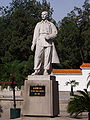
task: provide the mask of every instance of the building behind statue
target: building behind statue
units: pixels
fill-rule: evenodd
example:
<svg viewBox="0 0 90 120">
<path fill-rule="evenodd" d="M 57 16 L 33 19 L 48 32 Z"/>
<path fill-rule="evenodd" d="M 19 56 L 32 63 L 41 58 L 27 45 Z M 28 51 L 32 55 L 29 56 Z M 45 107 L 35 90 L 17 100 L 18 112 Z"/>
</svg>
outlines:
<svg viewBox="0 0 90 120">
<path fill-rule="evenodd" d="M 89 78 L 90 74 L 90 63 L 83 63 L 80 67 L 80 69 L 53 69 L 53 73 L 56 77 L 56 79 L 59 83 L 59 91 L 70 91 L 71 89 L 70 85 L 66 86 L 65 83 L 70 80 L 70 81 L 75 80 L 77 82 L 79 82 L 79 86 L 78 84 L 75 88 L 74 86 L 74 91 L 86 89 L 87 88 L 87 84 L 90 80 L 90 76 Z M 90 92 L 90 87 L 88 89 Z M 88 77 L 88 81 L 87 79 Z"/>
<path fill-rule="evenodd" d="M 60 82 L 59 83 L 59 91 L 70 91 L 71 89 L 70 85 L 66 86 L 65 83 L 70 80 L 76 80 L 74 81 L 79 82 L 79 85 L 74 88 L 74 91 L 81 90 L 85 89 L 87 86 L 87 84 L 90 79 L 90 76 L 89 79 L 88 76 L 89 76 L 90 72 L 90 63 L 83 63 L 80 67 L 80 69 L 53 69 L 52 71 L 53 75 L 57 76 L 56 77 L 56 81 Z M 3 90 L 5 91 L 11 91 L 9 88 L 9 86 L 8 89 Z M 90 92 L 90 87 L 88 89 Z M 0 89 L 1 91 L 1 87 L 0 85 Z M 88 80 L 86 79 L 88 78 Z M 17 89 L 16 90 L 17 92 Z"/>
</svg>

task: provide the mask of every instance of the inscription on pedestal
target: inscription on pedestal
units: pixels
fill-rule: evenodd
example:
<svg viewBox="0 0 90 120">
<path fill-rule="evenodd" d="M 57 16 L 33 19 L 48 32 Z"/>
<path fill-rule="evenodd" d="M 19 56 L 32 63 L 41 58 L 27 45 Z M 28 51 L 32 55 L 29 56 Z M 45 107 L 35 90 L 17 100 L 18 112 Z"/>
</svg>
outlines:
<svg viewBox="0 0 90 120">
<path fill-rule="evenodd" d="M 45 86 L 30 86 L 30 92 L 29 96 L 45 96 Z"/>
</svg>

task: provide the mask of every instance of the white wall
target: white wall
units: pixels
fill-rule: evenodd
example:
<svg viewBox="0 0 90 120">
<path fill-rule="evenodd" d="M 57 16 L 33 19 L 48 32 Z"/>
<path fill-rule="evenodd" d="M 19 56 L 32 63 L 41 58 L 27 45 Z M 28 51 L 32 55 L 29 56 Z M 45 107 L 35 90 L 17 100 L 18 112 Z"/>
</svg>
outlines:
<svg viewBox="0 0 90 120">
<path fill-rule="evenodd" d="M 56 77 L 56 81 L 58 81 L 59 85 L 59 91 L 71 91 L 71 86 L 70 85 L 66 86 L 65 83 L 70 80 L 76 80 L 76 82 L 79 82 L 79 85 L 75 87 L 74 86 L 74 91 L 86 89 L 87 87 L 87 81 L 88 83 L 87 78 L 90 72 L 90 68 L 81 68 L 82 70 L 82 74 L 54 74 Z M 90 92 L 90 85 L 88 89 Z M 89 79 L 90 81 L 90 78 Z"/>
</svg>

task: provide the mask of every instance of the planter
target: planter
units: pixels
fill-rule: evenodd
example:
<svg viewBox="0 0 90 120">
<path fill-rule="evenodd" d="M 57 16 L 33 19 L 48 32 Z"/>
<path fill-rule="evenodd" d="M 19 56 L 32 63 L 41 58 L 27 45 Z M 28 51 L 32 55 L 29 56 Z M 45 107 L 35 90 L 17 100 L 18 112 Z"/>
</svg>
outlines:
<svg viewBox="0 0 90 120">
<path fill-rule="evenodd" d="M 70 96 L 73 96 L 75 94 L 72 92 L 70 92 Z"/>
<path fill-rule="evenodd" d="M 10 119 L 19 118 L 20 118 L 20 114 L 21 110 L 20 108 L 10 108 Z"/>
</svg>

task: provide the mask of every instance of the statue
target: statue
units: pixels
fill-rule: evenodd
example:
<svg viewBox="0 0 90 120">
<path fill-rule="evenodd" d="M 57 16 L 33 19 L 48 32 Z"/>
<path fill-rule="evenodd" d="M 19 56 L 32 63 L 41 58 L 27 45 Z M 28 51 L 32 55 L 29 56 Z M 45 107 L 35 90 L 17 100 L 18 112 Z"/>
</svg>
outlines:
<svg viewBox="0 0 90 120">
<path fill-rule="evenodd" d="M 51 63 L 59 63 L 59 61 L 57 53 L 55 49 L 55 47 L 53 41 L 54 39 L 57 35 L 57 30 L 54 24 L 50 22 L 47 20 L 48 16 L 48 12 L 47 11 L 43 11 L 41 15 L 42 19 L 42 21 L 38 23 L 37 24 L 34 31 L 33 39 L 31 49 L 33 52 L 35 45 L 36 47 L 35 53 L 34 64 L 34 68 L 35 72 L 31 74 L 34 75 L 39 75 L 42 70 L 43 70 L 43 74 L 46 75 L 48 75 L 51 68 Z"/>
</svg>

